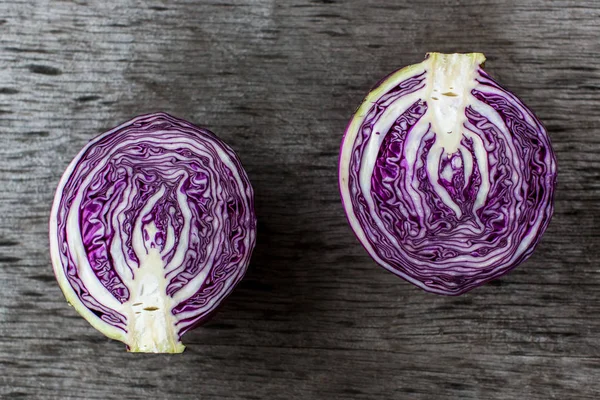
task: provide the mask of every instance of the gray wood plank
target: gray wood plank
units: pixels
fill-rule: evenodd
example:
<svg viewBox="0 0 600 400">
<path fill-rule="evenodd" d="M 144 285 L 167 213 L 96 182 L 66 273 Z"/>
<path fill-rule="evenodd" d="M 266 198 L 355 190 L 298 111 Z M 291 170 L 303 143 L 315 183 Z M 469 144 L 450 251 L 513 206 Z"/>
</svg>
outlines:
<svg viewBox="0 0 600 400">
<path fill-rule="evenodd" d="M 424 0 L 419 2 L 336 0 L 277 2 L 271 0 L 183 1 L 49 1 L 7 0 L 0 2 L 0 307 L 0 397 L 54 399 L 170 398 L 237 399 L 597 399 L 600 395 L 600 295 L 600 154 L 599 102 L 600 98 L 600 2 L 589 0 L 464 1 Z M 520 96 L 547 125 L 558 157 L 559 179 L 554 220 L 533 257 L 506 277 L 456 299 L 426 294 L 375 265 L 351 233 L 340 205 L 336 180 L 337 151 L 346 123 L 371 86 L 394 69 L 420 61 L 426 51 L 482 51 L 488 56 L 487 71 Z M 254 184 L 260 236 L 248 276 L 210 323 L 185 335 L 186 353 L 178 356 L 127 354 L 122 344 L 103 338 L 67 305 L 53 277 L 48 254 L 47 221 L 55 187 L 68 162 L 92 136 L 140 113 L 162 110 L 210 128 L 237 150 Z"/>
</svg>

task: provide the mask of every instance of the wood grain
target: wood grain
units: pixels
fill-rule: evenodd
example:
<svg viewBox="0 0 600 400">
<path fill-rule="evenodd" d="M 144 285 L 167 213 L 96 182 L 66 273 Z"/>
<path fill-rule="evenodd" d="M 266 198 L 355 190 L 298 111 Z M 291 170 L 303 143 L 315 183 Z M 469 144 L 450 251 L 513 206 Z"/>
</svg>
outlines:
<svg viewBox="0 0 600 400">
<path fill-rule="evenodd" d="M 598 399 L 600 366 L 600 137 L 598 106 L 600 102 L 600 3 L 592 0 L 531 0 L 315 1 L 277 2 L 273 0 L 173 1 L 66 1 L 3 0 L 0 4 L 0 379 L 1 399 L 464 399 Z M 394 69 L 420 61 L 426 51 L 482 51 L 488 58 L 486 70 L 520 96 L 547 125 L 558 157 L 559 179 L 554 220 L 532 259 L 507 276 L 457 299 L 425 294 L 374 264 L 354 238 L 343 215 L 336 184 L 337 151 L 347 121 L 371 86 Z M 48 254 L 47 221 L 56 183 L 70 160 L 91 137 L 140 113 L 162 110 L 210 128 L 237 150 L 254 184 L 260 236 L 248 276 L 211 322 L 183 337 L 188 350 L 181 356 L 127 354 L 122 344 L 104 338 L 67 305 L 53 277 Z"/>
</svg>

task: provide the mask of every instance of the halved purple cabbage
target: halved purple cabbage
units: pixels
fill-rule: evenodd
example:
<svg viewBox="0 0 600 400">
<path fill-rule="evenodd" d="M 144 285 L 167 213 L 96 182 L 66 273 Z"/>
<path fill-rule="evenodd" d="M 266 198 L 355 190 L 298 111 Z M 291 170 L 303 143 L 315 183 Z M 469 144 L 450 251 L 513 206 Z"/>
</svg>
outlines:
<svg viewBox="0 0 600 400">
<path fill-rule="evenodd" d="M 179 338 L 187 331 L 202 323 L 230 293 L 245 274 L 255 244 L 256 222 L 253 206 L 253 191 L 247 175 L 234 151 L 209 131 L 163 113 L 157 113 L 138 117 L 94 139 L 84 147 L 67 168 L 57 188 L 50 220 L 51 257 L 55 274 L 67 301 L 99 331 L 126 344 L 129 351 L 177 353 L 185 349 Z"/>
<path fill-rule="evenodd" d="M 508 272 L 530 256 L 550 221 L 553 211 L 553 197 L 556 181 L 556 162 L 546 130 L 530 110 L 515 96 L 496 83 L 481 67 L 485 60 L 483 53 L 451 54 L 429 53 L 424 62 L 401 69 L 385 79 L 366 97 L 347 128 L 340 151 L 339 182 L 343 204 L 351 227 L 372 258 L 383 267 L 427 291 L 448 295 L 459 295 Z"/>
</svg>

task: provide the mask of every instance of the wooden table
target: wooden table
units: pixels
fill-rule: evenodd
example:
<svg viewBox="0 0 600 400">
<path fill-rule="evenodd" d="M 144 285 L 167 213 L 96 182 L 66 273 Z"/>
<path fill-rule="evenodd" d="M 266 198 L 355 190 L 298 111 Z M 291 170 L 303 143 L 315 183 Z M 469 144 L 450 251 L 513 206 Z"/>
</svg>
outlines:
<svg viewBox="0 0 600 400">
<path fill-rule="evenodd" d="M 591 0 L 301 1 L 92 1 L 49 1 L 5 0 L 0 3 L 0 349 L 0 398 L 11 399 L 594 399 L 600 398 L 600 90 L 600 2 Z M 341 135 L 349 118 L 371 86 L 392 70 L 421 61 L 426 51 L 482 51 L 488 56 L 487 71 L 519 96 L 545 121 L 559 159 L 559 179 L 554 220 L 533 257 L 509 275 L 459 298 L 429 295 L 377 266 L 358 243 L 347 224 L 338 196 L 336 166 Z M 127 354 L 123 345 L 103 337 L 67 305 L 55 281 L 48 254 L 47 221 L 55 187 L 68 163 L 91 137 L 140 113 L 163 110 L 212 129 L 238 152 L 254 185 L 260 236 L 248 276 L 211 322 L 183 337 L 188 350 L 178 356 Z"/>
</svg>

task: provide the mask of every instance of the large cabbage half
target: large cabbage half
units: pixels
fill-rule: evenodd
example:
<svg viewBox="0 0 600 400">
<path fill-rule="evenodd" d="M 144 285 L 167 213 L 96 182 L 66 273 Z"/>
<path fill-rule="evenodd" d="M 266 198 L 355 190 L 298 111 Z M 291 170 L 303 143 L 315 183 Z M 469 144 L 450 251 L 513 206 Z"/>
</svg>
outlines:
<svg viewBox="0 0 600 400">
<path fill-rule="evenodd" d="M 481 67 L 486 58 L 481 53 L 463 54 L 430 53 L 424 62 L 397 71 L 385 79 L 367 96 L 349 124 L 342 143 L 339 170 L 339 182 L 342 198 L 349 222 L 360 241 L 377 263 L 410 282 L 430 292 L 452 295 L 460 294 L 506 273 L 530 256 L 548 225 L 553 212 L 553 196 L 556 180 L 556 162 L 546 130 L 530 110 L 515 96 L 495 82 Z"/>
<path fill-rule="evenodd" d="M 109 337 L 124 342 L 131 352 L 182 352 L 181 335 L 204 321 L 219 305 L 245 274 L 255 242 L 256 222 L 253 207 L 253 192 L 247 176 L 234 152 L 212 133 L 163 113 L 140 116 L 98 137 L 84 147 L 68 167 L 58 185 L 50 220 L 51 256 L 55 274 L 68 302 L 97 329 Z"/>
</svg>

